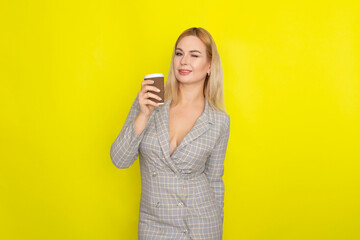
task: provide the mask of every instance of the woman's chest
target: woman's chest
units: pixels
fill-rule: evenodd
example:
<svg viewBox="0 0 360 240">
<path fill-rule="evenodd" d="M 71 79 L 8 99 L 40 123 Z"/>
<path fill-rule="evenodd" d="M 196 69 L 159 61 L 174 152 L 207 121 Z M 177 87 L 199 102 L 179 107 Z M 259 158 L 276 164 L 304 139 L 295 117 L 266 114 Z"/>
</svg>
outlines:
<svg viewBox="0 0 360 240">
<path fill-rule="evenodd" d="M 184 110 L 172 111 L 170 109 L 169 116 L 169 147 L 170 155 L 173 153 L 177 146 L 179 146 L 181 142 L 184 138 L 191 130 L 195 124 L 201 113 L 199 110 L 188 111 Z"/>
<path fill-rule="evenodd" d="M 173 139 L 176 135 L 177 127 L 174 131 L 167 123 L 166 116 L 160 114 L 149 122 L 143 138 L 140 144 L 139 151 L 143 157 L 147 161 L 160 168 L 164 167 L 165 159 L 172 155 L 171 160 L 180 166 L 191 168 L 202 168 L 215 145 L 218 134 L 218 129 L 206 121 L 193 118 L 188 124 L 189 125 L 183 123 L 189 119 L 185 118 L 176 119 L 173 121 L 170 120 L 170 125 L 187 125 L 187 128 L 180 129 L 182 135 L 182 139 L 175 139 L 178 143 L 176 147 L 171 148 L 169 139 Z M 181 142 L 184 142 L 181 148 L 178 148 Z"/>
</svg>

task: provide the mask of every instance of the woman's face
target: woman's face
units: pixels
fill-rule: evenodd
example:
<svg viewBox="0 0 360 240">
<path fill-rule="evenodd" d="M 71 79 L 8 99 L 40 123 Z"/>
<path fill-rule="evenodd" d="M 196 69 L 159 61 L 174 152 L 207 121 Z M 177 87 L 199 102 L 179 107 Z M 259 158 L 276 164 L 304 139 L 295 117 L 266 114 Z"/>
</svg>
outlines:
<svg viewBox="0 0 360 240">
<path fill-rule="evenodd" d="M 210 75 L 210 68 L 211 64 L 206 54 L 206 47 L 198 37 L 194 36 L 186 36 L 179 41 L 177 46 L 175 50 L 174 62 L 174 68 L 175 76 L 178 81 L 182 83 L 192 83 L 204 80 L 208 72 Z"/>
</svg>

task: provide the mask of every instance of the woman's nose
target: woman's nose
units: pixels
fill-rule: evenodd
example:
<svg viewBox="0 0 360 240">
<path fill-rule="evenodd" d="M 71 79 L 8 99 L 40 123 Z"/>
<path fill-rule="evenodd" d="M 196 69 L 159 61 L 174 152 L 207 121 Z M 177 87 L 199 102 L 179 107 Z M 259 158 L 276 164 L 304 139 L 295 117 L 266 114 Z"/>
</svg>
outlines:
<svg viewBox="0 0 360 240">
<path fill-rule="evenodd" d="M 181 59 L 180 63 L 183 64 L 187 64 L 188 62 L 188 56 L 187 55 L 183 55 L 183 57 Z"/>
</svg>

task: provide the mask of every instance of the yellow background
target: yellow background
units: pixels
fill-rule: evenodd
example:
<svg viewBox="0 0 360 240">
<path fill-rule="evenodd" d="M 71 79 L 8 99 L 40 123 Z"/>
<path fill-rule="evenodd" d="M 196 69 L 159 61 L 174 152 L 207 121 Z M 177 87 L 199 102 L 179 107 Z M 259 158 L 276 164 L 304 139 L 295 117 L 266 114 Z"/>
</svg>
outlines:
<svg viewBox="0 0 360 240">
<path fill-rule="evenodd" d="M 120 131 L 145 74 L 162 72 L 167 76 L 174 43 L 181 32 L 190 27 L 204 27 L 214 36 L 223 63 L 225 100 L 227 111 L 231 118 L 231 131 L 225 163 L 225 200 L 224 239 L 259 240 L 360 240 L 360 60 L 360 4 L 356 1 L 196 1 L 190 0 L 170 2 L 164 1 L 7 1 L 0 2 L 1 51 L 0 85 L 0 149 L 0 239 L 136 239 L 141 186 L 138 159 L 130 169 L 121 170 L 112 165 L 110 157 L 110 146 Z"/>
</svg>

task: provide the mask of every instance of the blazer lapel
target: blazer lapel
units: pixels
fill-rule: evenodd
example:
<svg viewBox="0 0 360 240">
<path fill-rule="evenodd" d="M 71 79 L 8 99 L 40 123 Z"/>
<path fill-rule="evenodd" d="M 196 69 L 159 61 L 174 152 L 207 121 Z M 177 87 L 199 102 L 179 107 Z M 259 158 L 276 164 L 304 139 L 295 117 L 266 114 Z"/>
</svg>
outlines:
<svg viewBox="0 0 360 240">
<path fill-rule="evenodd" d="M 206 132 L 210 128 L 210 124 L 213 124 L 212 112 L 210 107 L 206 98 L 205 99 L 205 106 L 204 111 L 197 120 L 192 128 L 189 132 L 182 140 L 175 150 L 172 155 L 173 156 L 179 151 L 194 140 L 199 137 Z"/>
<path fill-rule="evenodd" d="M 188 144 L 206 132 L 214 122 L 213 110 L 205 97 L 205 107 L 204 111 L 197 120 L 192 128 L 186 136 L 185 136 L 170 157 L 169 143 L 170 145 L 169 132 L 169 109 L 171 100 L 166 101 L 164 104 L 156 109 L 158 112 L 155 117 L 155 121 L 157 134 L 160 144 L 166 160 L 170 168 L 175 172 L 178 172 L 174 162 L 171 158 L 175 156 L 178 152 Z"/>
<path fill-rule="evenodd" d="M 158 112 L 155 117 L 155 121 L 156 129 L 157 134 L 160 145 L 161 148 L 165 157 L 165 161 L 172 171 L 176 173 L 177 172 L 175 164 L 171 160 L 169 152 L 169 132 L 168 125 L 169 111 L 169 107 L 171 100 L 168 100 L 161 106 L 156 109 Z"/>
</svg>

